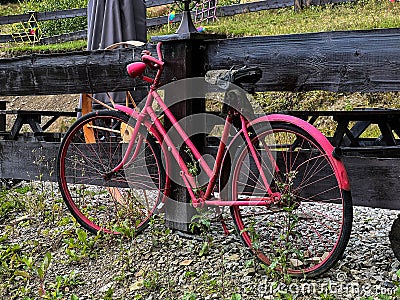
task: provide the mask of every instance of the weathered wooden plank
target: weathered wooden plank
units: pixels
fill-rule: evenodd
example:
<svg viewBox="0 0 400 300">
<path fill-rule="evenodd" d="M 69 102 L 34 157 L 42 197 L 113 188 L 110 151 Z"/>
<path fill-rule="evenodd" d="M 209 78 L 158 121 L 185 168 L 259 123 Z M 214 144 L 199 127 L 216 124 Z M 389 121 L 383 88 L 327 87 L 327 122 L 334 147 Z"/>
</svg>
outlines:
<svg viewBox="0 0 400 300">
<path fill-rule="evenodd" d="M 143 85 L 143 81 L 137 81 L 127 76 L 126 69 L 126 65 L 140 58 L 141 47 L 134 50 L 124 49 L 112 51 L 86 51 L 62 54 L 42 55 L 32 55 L 23 57 L 4 59 L 0 59 L 0 95 L 22 95 L 65 94 L 86 92 L 85 93 L 128 90 L 135 86 Z"/>
<path fill-rule="evenodd" d="M 209 41 L 208 52 L 208 69 L 228 69 L 233 65 L 259 65 L 263 70 L 263 77 L 256 88 L 260 91 L 297 91 L 326 90 L 338 92 L 353 92 L 398 91 L 400 87 L 400 29 L 384 29 L 378 30 L 331 32 L 260 37 L 250 37 L 213 41 Z"/>
<path fill-rule="evenodd" d="M 86 39 L 87 37 L 87 30 L 82 30 L 80 31 L 72 32 L 54 36 L 49 37 L 45 37 L 41 39 L 41 43 L 48 44 L 58 43 L 63 42 L 77 40 L 82 39 Z M 0 43 L 13 42 L 14 40 L 13 36 L 9 34 L 4 34 L 6 35 L 0 35 Z"/>
<path fill-rule="evenodd" d="M 0 141 L 0 178 L 10 178 L 28 180 L 37 180 L 41 178 L 46 181 L 48 180 L 57 181 L 55 169 L 59 143 L 38 142 L 32 141 Z"/>
<path fill-rule="evenodd" d="M 218 7 L 217 10 L 217 16 L 219 17 L 228 16 L 232 16 L 238 14 L 251 12 L 255 12 L 263 10 L 275 9 L 280 8 L 286 7 L 293 6 L 293 0 L 274 0 L 272 1 L 261 1 L 245 3 L 226 6 Z"/>
<path fill-rule="evenodd" d="M 174 0 L 145 0 L 146 7 L 154 7 L 164 5 L 170 4 L 174 3 Z"/>
<path fill-rule="evenodd" d="M 148 28 L 156 27 L 159 26 L 164 25 L 168 23 L 168 16 L 161 16 L 159 17 L 149 18 L 146 20 L 146 24 Z M 180 22 L 182 18 L 182 14 L 180 13 L 177 13 L 172 21 L 172 23 L 176 23 Z"/>
<path fill-rule="evenodd" d="M 0 25 L 10 24 L 22 22 L 26 22 L 29 19 L 30 15 L 31 14 L 22 14 L 20 15 L 14 15 L 4 16 L 0 16 Z"/>
<path fill-rule="evenodd" d="M 344 156 L 343 159 L 345 165 L 349 176 L 351 187 L 351 191 L 354 205 L 361 206 L 365 206 L 377 208 L 400 209 L 400 188 L 399 184 L 400 164 L 400 158 L 383 158 L 354 156 Z"/>
<path fill-rule="evenodd" d="M 81 17 L 85 17 L 87 14 L 87 8 L 79 8 L 75 9 L 63 10 L 54 11 L 42 12 L 38 12 L 36 16 L 38 21 L 56 20 L 61 19 L 68 18 Z"/>
<path fill-rule="evenodd" d="M 66 18 L 83 17 L 87 15 L 87 8 L 80 8 L 76 9 L 62 10 L 42 12 L 37 12 L 35 15 L 37 21 L 43 21 L 63 19 Z M 16 15 L 2 16 L 0 18 L 0 25 L 10 24 L 22 22 L 27 22 L 32 15 L 27 13 L 25 14 Z"/>
<path fill-rule="evenodd" d="M 400 90 L 400 47 L 400 29 L 318 33 L 264 37 L 249 37 L 212 41 L 208 42 L 206 69 L 227 69 L 234 65 L 259 65 L 263 70 L 263 77 L 256 86 L 258 91 L 295 91 L 326 90 L 340 92 L 357 92 L 396 91 Z M 0 95 L 48 94 L 126 90 L 135 83 L 126 76 L 125 66 L 132 61 L 132 50 L 120 50 L 111 52 L 107 51 L 87 52 L 47 55 L 38 55 L 0 60 Z M 139 59 L 139 50 L 137 50 L 135 59 Z"/>
<path fill-rule="evenodd" d="M 295 10 L 298 10 L 308 6 L 315 5 L 322 5 L 338 3 L 353 2 L 356 0 L 294 0 L 294 6 Z"/>
<path fill-rule="evenodd" d="M 42 38 L 41 43 L 47 44 L 51 44 L 70 41 L 84 39 L 88 38 L 87 37 L 87 30 L 82 30 L 80 31 L 72 32 L 54 36 Z"/>
<path fill-rule="evenodd" d="M 6 34 L 2 35 L 4 34 L 0 35 L 0 43 L 4 43 L 13 41 L 12 35 L 8 34 Z"/>
</svg>

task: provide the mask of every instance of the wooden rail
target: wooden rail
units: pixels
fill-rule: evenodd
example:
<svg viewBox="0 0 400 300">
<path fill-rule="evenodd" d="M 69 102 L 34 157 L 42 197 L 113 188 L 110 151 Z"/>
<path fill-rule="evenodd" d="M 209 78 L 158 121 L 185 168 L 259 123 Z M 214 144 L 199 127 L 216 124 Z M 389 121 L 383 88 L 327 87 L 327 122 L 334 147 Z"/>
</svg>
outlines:
<svg viewBox="0 0 400 300">
<path fill-rule="evenodd" d="M 134 60 L 139 60 L 140 50 L 137 50 L 135 54 L 130 50 L 123 49 L 114 51 L 92 51 L 73 52 L 64 54 L 42 55 L 34 55 L 0 60 L 0 95 L 37 95 L 60 94 L 67 94 L 84 92 L 89 93 L 105 91 L 128 90 L 134 86 L 142 83 L 136 82 L 127 76 L 126 69 L 126 65 Z"/>
<path fill-rule="evenodd" d="M 339 92 L 371 92 L 400 91 L 400 49 L 400 29 L 384 29 L 380 30 L 335 32 L 287 35 L 266 37 L 250 37 L 207 41 L 206 62 L 205 69 L 228 69 L 233 65 L 259 65 L 263 70 L 263 77 L 256 86 L 257 91 L 300 91 L 323 90 Z M 122 91 L 140 83 L 129 78 L 126 74 L 126 64 L 139 59 L 140 49 L 136 50 L 134 59 L 132 50 L 123 49 L 112 51 L 86 51 L 62 54 L 44 55 L 34 55 L 0 60 L 0 95 L 28 95 L 67 94 L 85 92 Z M 154 51 L 154 45 L 149 44 L 147 48 Z"/>
<path fill-rule="evenodd" d="M 265 37 L 251 37 L 221 40 L 209 44 L 208 51 L 208 68 L 219 69 L 227 69 L 234 65 L 259 65 L 263 70 L 263 76 L 257 87 L 259 91 L 300 91 L 323 90 L 338 92 L 371 92 L 400 91 L 400 51 L 398 45 L 400 45 L 400 29 L 383 29 L 381 30 L 346 31 L 288 35 Z"/>
</svg>

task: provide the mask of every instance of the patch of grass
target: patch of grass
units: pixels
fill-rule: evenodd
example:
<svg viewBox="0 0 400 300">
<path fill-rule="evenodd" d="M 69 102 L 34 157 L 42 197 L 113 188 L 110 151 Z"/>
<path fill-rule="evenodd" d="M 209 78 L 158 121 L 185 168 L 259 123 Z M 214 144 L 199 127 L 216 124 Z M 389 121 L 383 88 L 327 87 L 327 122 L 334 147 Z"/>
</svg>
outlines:
<svg viewBox="0 0 400 300">
<path fill-rule="evenodd" d="M 86 0 L 20 0 L 20 13 L 24 13 L 28 11 L 36 11 L 40 12 L 61 10 L 77 8 L 84 8 L 88 5 Z M 84 29 L 87 25 L 87 17 L 76 17 L 74 18 L 59 18 L 55 20 L 45 21 L 38 22 L 41 30 L 45 36 L 52 36 L 64 33 L 71 32 Z"/>
<path fill-rule="evenodd" d="M 26 208 L 25 199 L 21 196 L 28 192 L 29 188 L 25 187 L 21 188 L 17 188 L 11 191 L 4 189 L 0 189 L 0 221 L 7 220 L 12 215 L 24 210 Z"/>
<path fill-rule="evenodd" d="M 5 16 L 14 14 L 18 11 L 19 5 L 17 4 L 9 4 L 5 5 L 0 5 L 0 16 Z"/>
<path fill-rule="evenodd" d="M 0 50 L 6 53 L 10 56 L 14 56 L 27 55 L 33 53 L 40 53 L 44 54 L 51 53 L 59 53 L 85 50 L 87 46 L 86 40 L 76 40 L 78 41 L 73 41 L 62 43 L 53 44 L 47 45 L 32 45 L 27 43 L 23 44 L 7 44 L 3 49 L 0 45 Z"/>
<path fill-rule="evenodd" d="M 342 111 L 366 108 L 371 108 L 400 109 L 400 104 L 398 100 L 400 97 L 400 92 L 395 92 L 355 93 L 339 93 L 324 91 L 313 91 L 309 92 L 302 92 L 298 93 L 290 92 L 264 92 L 255 94 L 255 98 L 265 112 L 269 113 L 282 112 L 293 110 L 308 111 L 333 111 L 337 110 Z M 313 124 L 327 136 L 332 136 L 336 128 L 336 122 L 330 117 L 321 117 Z M 362 136 L 363 138 L 368 137 L 378 137 L 380 133 L 376 126 L 370 126 Z"/>
<path fill-rule="evenodd" d="M 400 96 L 400 92 L 380 93 L 382 92 L 370 93 L 339 93 L 324 91 L 313 91 L 309 92 L 302 92 L 298 93 L 290 92 L 269 92 L 257 93 L 255 97 L 257 101 L 263 108 L 267 112 L 276 112 L 288 110 L 351 110 L 359 108 L 371 107 L 382 108 L 400 108 L 400 104 L 398 100 Z"/>
<path fill-rule="evenodd" d="M 267 35 L 273 35 L 342 30 L 352 30 L 400 27 L 400 2 L 392 3 L 386 0 L 361 0 L 352 3 L 332 4 L 321 6 L 311 6 L 299 12 L 295 12 L 292 7 L 242 14 L 230 17 L 221 17 L 215 22 L 208 24 L 203 24 L 207 33 L 212 33 L 225 34 L 229 37 Z M 39 52 L 40 53 L 82 50 L 86 48 L 86 41 L 78 41 L 64 43 L 53 45 L 40 45 L 36 46 L 24 45 L 7 45 L 7 47 L 3 47 L 3 51 L 15 55 L 19 55 L 23 53 Z M 173 24 L 169 26 L 165 25 L 148 31 L 148 40 L 153 36 L 169 34 L 173 33 L 178 29 L 178 24 Z M 0 14 L 6 15 L 17 10 L 15 5 L 3 6 L 0 6 Z M 152 9 L 149 11 L 156 16 L 159 12 Z M 165 13 L 165 6 L 161 11 Z"/>
<path fill-rule="evenodd" d="M 101 238 L 101 234 L 95 235 L 90 235 L 84 230 L 78 227 L 75 232 L 76 236 L 64 239 L 64 243 L 67 245 L 66 252 L 69 258 L 70 262 L 78 262 L 86 258 L 95 258 L 97 254 L 96 255 L 95 248 L 96 242 Z"/>
<path fill-rule="evenodd" d="M 206 32 L 213 33 L 225 34 L 229 37 L 240 36 L 274 35 L 328 31 L 347 30 L 353 30 L 400 27 L 400 2 L 392 3 L 388 1 L 374 0 L 362 0 L 351 3 L 337 4 L 332 4 L 321 6 L 311 6 L 299 12 L 295 12 L 292 7 L 242 14 L 230 17 L 220 18 L 215 22 L 210 24 L 205 24 Z M 168 28 L 166 25 L 159 29 L 149 31 L 149 36 L 167 34 L 173 33 L 176 30 L 175 25 Z"/>
</svg>

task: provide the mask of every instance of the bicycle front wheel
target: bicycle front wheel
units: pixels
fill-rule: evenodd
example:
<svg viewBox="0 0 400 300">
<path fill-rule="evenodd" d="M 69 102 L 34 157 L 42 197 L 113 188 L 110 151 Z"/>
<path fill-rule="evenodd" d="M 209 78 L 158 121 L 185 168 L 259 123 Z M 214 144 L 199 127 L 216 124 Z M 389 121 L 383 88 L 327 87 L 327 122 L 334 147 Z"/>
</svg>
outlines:
<svg viewBox="0 0 400 300">
<path fill-rule="evenodd" d="M 341 189 L 341 176 L 334 171 L 332 154 L 327 152 L 309 133 L 294 125 L 281 122 L 271 122 L 270 126 L 258 128 L 250 139 L 255 147 L 258 165 L 247 146 L 240 147 L 236 155 L 229 183 L 230 199 L 235 200 L 269 199 L 269 195 L 279 195 L 275 202 L 262 206 L 231 206 L 231 213 L 238 232 L 243 242 L 257 258 L 267 265 L 267 271 L 276 271 L 294 275 L 311 277 L 319 275 L 331 268 L 342 255 L 349 240 L 352 222 L 352 204 L 350 192 Z"/>
<path fill-rule="evenodd" d="M 60 147 L 57 164 L 58 181 L 61 192 L 67 206 L 72 214 L 83 227 L 95 234 L 99 231 L 116 234 L 122 232 L 132 234 L 138 233 L 145 228 L 156 209 L 162 198 L 166 184 L 166 177 L 161 158 L 160 146 L 144 127 L 140 129 L 133 150 L 123 168 L 114 174 L 110 175 L 110 171 L 120 163 L 130 140 L 134 125 L 128 116 L 120 112 L 114 111 L 100 111 L 87 114 L 74 123 L 65 136 Z"/>
</svg>

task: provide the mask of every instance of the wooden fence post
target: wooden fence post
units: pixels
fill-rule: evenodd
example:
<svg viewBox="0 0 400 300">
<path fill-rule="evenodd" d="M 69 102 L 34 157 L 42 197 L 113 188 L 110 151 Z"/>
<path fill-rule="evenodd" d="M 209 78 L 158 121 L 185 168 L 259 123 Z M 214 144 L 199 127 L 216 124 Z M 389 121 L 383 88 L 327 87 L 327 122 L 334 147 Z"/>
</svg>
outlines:
<svg viewBox="0 0 400 300">
<path fill-rule="evenodd" d="M 204 77 L 206 71 L 205 62 L 207 56 L 205 40 L 220 38 L 223 36 L 195 33 L 174 34 L 165 36 L 155 37 L 152 40 L 156 42 L 162 41 L 164 57 L 166 64 L 164 75 L 165 82 L 169 82 L 187 78 L 200 77 Z M 196 211 L 192 206 L 190 197 L 182 182 L 176 179 L 180 172 L 179 166 L 176 163 L 171 169 L 173 176 L 170 199 L 168 199 L 165 211 L 166 225 L 170 228 L 185 232 L 190 232 L 189 226 Z M 173 113 L 184 129 L 190 132 L 193 125 L 182 119 L 193 114 L 197 114 L 205 112 L 205 99 L 188 99 L 173 105 L 174 99 L 178 99 L 176 93 L 178 93 L 180 99 L 185 99 L 189 92 L 186 88 L 183 82 L 183 88 L 175 89 L 166 88 L 165 93 L 165 102 Z M 205 138 L 205 134 L 197 134 L 191 137 L 192 140 L 201 153 L 204 153 Z M 167 129 L 172 126 L 168 121 L 165 125 Z M 184 149 L 180 149 L 182 156 L 185 158 Z M 196 124 L 196 128 L 204 125 L 205 130 L 205 124 Z M 175 161 L 172 157 L 170 161 Z"/>
</svg>

